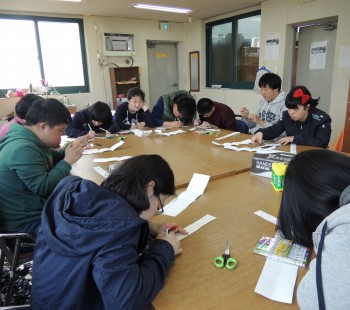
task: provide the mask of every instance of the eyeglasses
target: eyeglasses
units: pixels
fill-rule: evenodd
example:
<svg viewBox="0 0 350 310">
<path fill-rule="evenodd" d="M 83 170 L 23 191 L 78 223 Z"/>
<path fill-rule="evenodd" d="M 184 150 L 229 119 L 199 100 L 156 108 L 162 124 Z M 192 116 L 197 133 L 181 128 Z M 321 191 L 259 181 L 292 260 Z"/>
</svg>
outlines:
<svg viewBox="0 0 350 310">
<path fill-rule="evenodd" d="M 160 209 L 158 209 L 158 213 L 156 214 L 163 214 L 164 212 L 163 203 L 161 201 L 160 196 L 158 196 L 160 207 Z"/>
</svg>

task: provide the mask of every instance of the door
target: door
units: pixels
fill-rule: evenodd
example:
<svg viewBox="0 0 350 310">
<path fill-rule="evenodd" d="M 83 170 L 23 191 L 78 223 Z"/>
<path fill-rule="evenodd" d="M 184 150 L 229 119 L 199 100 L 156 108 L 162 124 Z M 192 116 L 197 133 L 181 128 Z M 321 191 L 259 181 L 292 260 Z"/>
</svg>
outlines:
<svg viewBox="0 0 350 310">
<path fill-rule="evenodd" d="M 294 85 L 303 85 L 307 87 L 311 93 L 313 98 L 317 98 L 320 97 L 318 108 L 319 108 L 329 114 L 332 81 L 333 69 L 335 54 L 336 26 L 336 22 L 332 21 L 303 27 L 299 27 L 298 51 L 295 59 L 296 63 L 296 80 Z M 311 54 L 311 46 L 320 42 L 326 42 L 326 52 L 318 54 Z M 325 64 L 324 68 L 317 68 L 319 67 L 323 67 L 323 57 L 325 54 Z M 310 70 L 310 59 L 312 67 Z"/>
<path fill-rule="evenodd" d="M 160 96 L 178 90 L 178 76 L 177 53 L 177 47 L 176 43 L 156 42 L 148 41 L 147 44 L 148 77 L 149 81 L 149 97 L 150 99 L 149 106 L 153 107 Z"/>
</svg>

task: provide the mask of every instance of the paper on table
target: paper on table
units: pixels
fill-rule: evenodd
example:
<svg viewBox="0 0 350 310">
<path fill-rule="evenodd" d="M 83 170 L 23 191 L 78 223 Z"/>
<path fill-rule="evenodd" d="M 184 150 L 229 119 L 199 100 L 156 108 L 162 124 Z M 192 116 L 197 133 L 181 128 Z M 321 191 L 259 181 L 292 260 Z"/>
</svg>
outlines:
<svg viewBox="0 0 350 310">
<path fill-rule="evenodd" d="M 177 198 L 175 198 L 168 204 L 164 208 L 164 215 L 174 216 L 174 217 L 181 213 L 185 209 L 201 195 L 202 195 L 209 181 L 210 176 L 201 174 L 194 173 L 194 174 L 185 192 L 181 193 Z"/>
<path fill-rule="evenodd" d="M 184 228 L 188 233 L 188 235 L 177 235 L 178 240 L 181 240 L 185 238 L 195 232 L 203 226 L 217 218 L 213 216 L 208 214 L 207 214 L 200 219 Z"/>
<path fill-rule="evenodd" d="M 261 210 L 259 210 L 253 213 L 268 221 L 276 225 L 277 223 L 277 218 Z"/>
<path fill-rule="evenodd" d="M 92 168 L 103 177 L 106 178 L 109 176 L 109 173 L 101 167 L 100 166 L 96 166 Z"/>
<path fill-rule="evenodd" d="M 97 158 L 93 159 L 93 162 L 102 162 L 119 161 L 125 160 L 133 157 L 131 156 L 122 156 L 124 157 L 119 157 L 103 158 Z"/>
<path fill-rule="evenodd" d="M 287 303 L 291 304 L 292 302 L 294 289 L 298 270 L 298 266 L 293 265 L 281 262 L 271 259 L 267 258 L 263 269 L 255 289 L 255 292 L 260 294 L 270 299 L 280 302 Z"/>
<path fill-rule="evenodd" d="M 113 147 L 107 148 L 97 149 L 93 149 L 83 150 L 85 151 L 81 154 L 86 155 L 100 153 L 108 151 L 113 151 L 123 144 L 124 144 L 125 141 L 122 140 L 112 146 Z"/>
<path fill-rule="evenodd" d="M 233 136 L 237 136 L 241 133 L 239 132 L 233 132 L 231 133 L 226 135 L 215 139 L 213 139 L 217 141 L 220 140 Z"/>
<path fill-rule="evenodd" d="M 141 137 L 146 137 L 150 135 L 153 131 L 152 130 L 148 130 L 144 131 L 139 129 L 133 129 L 131 130 L 136 136 Z"/>
<path fill-rule="evenodd" d="M 179 130 L 168 132 L 164 133 L 166 132 L 155 132 L 159 135 L 169 136 L 178 134 L 185 133 L 186 131 L 179 129 Z"/>
</svg>

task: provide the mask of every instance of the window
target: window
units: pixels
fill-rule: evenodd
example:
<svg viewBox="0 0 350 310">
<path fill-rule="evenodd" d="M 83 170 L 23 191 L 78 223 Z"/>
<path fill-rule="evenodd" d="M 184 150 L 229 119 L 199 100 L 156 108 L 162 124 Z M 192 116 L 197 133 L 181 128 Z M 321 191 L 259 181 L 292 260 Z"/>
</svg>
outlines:
<svg viewBox="0 0 350 310">
<path fill-rule="evenodd" d="M 260 11 L 256 11 L 247 14 L 236 16 L 223 20 L 213 22 L 206 25 L 207 59 L 207 73 L 206 86 L 210 87 L 213 85 L 221 85 L 226 88 L 237 88 L 244 89 L 253 88 L 256 74 L 259 64 L 259 51 L 260 19 L 261 21 Z"/>
<path fill-rule="evenodd" d="M 41 80 L 46 81 L 50 87 L 48 91 L 57 91 L 64 94 L 69 93 L 88 92 L 89 90 L 87 71 L 86 54 L 82 19 L 77 19 L 55 18 L 31 16 L 0 15 L 0 36 L 2 42 L 0 52 L 0 66 L 2 74 L 0 76 L 0 97 L 3 97 L 9 89 L 14 91 L 17 88 L 29 88 L 30 83 L 35 91 L 40 90 Z"/>
</svg>

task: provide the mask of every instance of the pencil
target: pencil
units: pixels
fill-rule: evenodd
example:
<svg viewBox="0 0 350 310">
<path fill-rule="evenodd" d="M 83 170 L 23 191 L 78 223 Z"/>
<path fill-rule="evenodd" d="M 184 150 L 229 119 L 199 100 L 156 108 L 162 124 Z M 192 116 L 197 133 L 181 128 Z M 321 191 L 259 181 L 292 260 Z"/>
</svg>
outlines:
<svg viewBox="0 0 350 310">
<path fill-rule="evenodd" d="M 88 122 L 88 126 L 91 132 L 92 131 L 93 131 L 89 123 Z"/>
<path fill-rule="evenodd" d="M 103 131 L 108 132 L 106 129 L 100 127 L 99 129 Z"/>
</svg>

